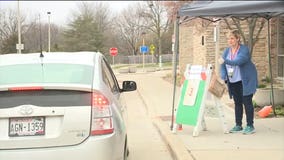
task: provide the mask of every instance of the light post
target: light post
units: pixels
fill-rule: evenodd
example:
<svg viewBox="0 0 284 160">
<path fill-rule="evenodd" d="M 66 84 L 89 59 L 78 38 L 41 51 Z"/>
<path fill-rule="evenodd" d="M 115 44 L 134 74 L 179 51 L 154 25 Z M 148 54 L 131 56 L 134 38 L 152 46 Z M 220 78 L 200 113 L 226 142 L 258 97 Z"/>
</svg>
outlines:
<svg viewBox="0 0 284 160">
<path fill-rule="evenodd" d="M 141 34 L 142 36 L 142 45 L 144 46 L 145 45 L 145 41 L 144 40 L 146 32 L 143 31 Z"/>
<path fill-rule="evenodd" d="M 48 24 L 49 22 L 48 31 L 48 52 L 50 52 L 50 16 L 51 12 L 47 12 L 48 16 Z"/>
<path fill-rule="evenodd" d="M 149 1 L 148 5 L 151 10 L 151 12 L 153 12 L 152 8 L 154 5 L 153 6 L 153 1 Z M 154 59 L 153 61 L 154 57 L 153 59 L 154 55 L 153 50 L 152 52 L 152 63 L 154 63 Z"/>
<path fill-rule="evenodd" d="M 21 24 L 20 20 L 21 22 L 20 17 L 20 6 L 19 8 L 20 4 L 19 6 L 19 0 L 18 0 L 18 4 L 17 7 L 18 11 L 17 15 L 18 27 L 18 44 L 16 46 L 17 51 L 18 49 L 18 54 L 21 54 L 21 50 L 24 48 L 22 48 L 21 39 Z"/>
</svg>

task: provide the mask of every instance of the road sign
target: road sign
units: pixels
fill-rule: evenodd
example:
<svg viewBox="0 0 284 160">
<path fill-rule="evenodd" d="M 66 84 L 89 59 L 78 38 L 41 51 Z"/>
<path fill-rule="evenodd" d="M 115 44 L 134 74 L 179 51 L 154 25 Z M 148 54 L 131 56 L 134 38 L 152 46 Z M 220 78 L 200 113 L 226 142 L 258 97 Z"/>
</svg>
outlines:
<svg viewBox="0 0 284 160">
<path fill-rule="evenodd" d="M 16 49 L 19 50 L 19 49 L 23 50 L 24 48 L 24 44 L 16 44 Z"/>
<path fill-rule="evenodd" d="M 118 52 L 117 48 L 113 47 L 114 48 L 110 48 L 110 52 L 111 56 L 115 56 L 119 53 Z"/>
<path fill-rule="evenodd" d="M 152 43 L 150 46 L 150 53 L 153 55 L 155 52 L 155 47 Z"/>
<path fill-rule="evenodd" d="M 150 51 L 154 51 L 155 49 L 155 47 L 152 43 L 150 46 Z"/>
<path fill-rule="evenodd" d="M 140 52 L 144 54 L 145 53 L 149 52 L 149 50 L 148 46 L 140 46 Z"/>
</svg>

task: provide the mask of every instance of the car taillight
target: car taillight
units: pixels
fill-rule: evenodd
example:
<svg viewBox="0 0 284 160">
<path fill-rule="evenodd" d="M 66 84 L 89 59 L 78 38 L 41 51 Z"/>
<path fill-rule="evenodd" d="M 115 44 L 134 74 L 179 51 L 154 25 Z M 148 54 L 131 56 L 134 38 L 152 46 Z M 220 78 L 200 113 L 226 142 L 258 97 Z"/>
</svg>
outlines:
<svg viewBox="0 0 284 160">
<path fill-rule="evenodd" d="M 33 86 L 31 87 L 12 87 L 7 89 L 10 91 L 32 91 L 39 90 L 43 90 L 43 87 L 37 86 Z"/>
<path fill-rule="evenodd" d="M 92 122 L 91 135 L 100 135 L 113 133 L 114 130 L 112 120 L 112 114 L 110 106 L 109 101 L 103 94 L 97 91 L 96 91 L 92 93 Z"/>
</svg>

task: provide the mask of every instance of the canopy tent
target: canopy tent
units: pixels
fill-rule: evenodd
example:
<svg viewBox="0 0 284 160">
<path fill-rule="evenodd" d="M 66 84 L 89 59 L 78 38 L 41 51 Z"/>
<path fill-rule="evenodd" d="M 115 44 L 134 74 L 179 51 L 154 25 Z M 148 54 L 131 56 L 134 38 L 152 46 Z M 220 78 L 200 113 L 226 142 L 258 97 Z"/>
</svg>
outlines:
<svg viewBox="0 0 284 160">
<path fill-rule="evenodd" d="M 284 2 L 282 1 L 193 1 L 192 3 L 188 3 L 181 7 L 178 13 L 179 16 L 203 17 L 226 17 L 230 16 L 241 17 L 255 16 L 266 17 L 272 17 L 277 16 L 284 13 L 283 12 L 284 6 Z"/>
<path fill-rule="evenodd" d="M 270 30 L 269 26 L 270 26 L 269 22 L 270 18 L 278 16 L 283 15 L 284 11 L 284 1 L 192 1 L 194 2 L 187 3 L 180 8 L 177 15 L 175 31 L 175 45 L 174 52 L 175 56 L 174 65 L 174 92 L 173 99 L 172 118 L 174 113 L 174 104 L 176 85 L 176 69 L 177 64 L 176 62 L 178 53 L 179 43 L 178 44 L 179 36 L 179 31 L 180 17 L 183 16 L 187 19 L 190 18 L 201 18 L 209 20 L 209 17 L 219 18 L 232 17 L 238 17 L 242 18 L 247 17 L 262 17 L 268 20 L 268 35 L 270 35 Z M 270 36 L 268 36 L 268 55 L 269 59 L 270 77 L 272 79 L 271 65 L 270 44 Z M 276 116 L 274 104 L 273 87 L 273 83 L 271 80 L 272 105 L 273 105 L 274 113 Z M 173 119 L 171 127 L 172 129 L 173 123 Z"/>
</svg>

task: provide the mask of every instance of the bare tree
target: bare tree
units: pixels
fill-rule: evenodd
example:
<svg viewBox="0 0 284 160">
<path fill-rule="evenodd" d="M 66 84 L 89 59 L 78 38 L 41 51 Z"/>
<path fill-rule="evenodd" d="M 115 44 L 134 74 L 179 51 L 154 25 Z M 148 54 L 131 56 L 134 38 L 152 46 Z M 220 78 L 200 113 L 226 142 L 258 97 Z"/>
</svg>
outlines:
<svg viewBox="0 0 284 160">
<path fill-rule="evenodd" d="M 242 37 L 244 44 L 245 44 L 249 47 L 251 55 L 253 52 L 253 50 L 254 46 L 259 39 L 260 34 L 264 26 L 266 21 L 264 18 L 252 17 L 244 19 L 241 19 L 232 17 L 231 20 L 231 24 L 229 20 L 225 18 L 224 20 L 230 30 L 234 29 L 232 28 L 238 29 Z M 245 30 L 247 29 L 248 27 L 248 34 L 246 34 Z M 245 24 L 243 23 L 241 22 L 245 22 Z"/>
<path fill-rule="evenodd" d="M 28 52 L 39 52 L 41 48 L 40 47 L 41 44 L 44 51 L 47 51 L 48 49 L 48 23 L 44 23 L 40 22 L 39 17 L 38 15 L 35 15 L 34 19 L 28 24 L 27 25 L 27 29 L 23 36 L 25 43 L 25 51 Z M 60 28 L 56 25 L 52 23 L 50 24 L 51 48 L 51 52 L 63 50 L 62 49 L 61 47 L 62 45 L 60 41 L 61 33 L 62 32 Z M 40 32 L 42 32 L 41 34 L 42 38 L 40 40 Z M 41 30 L 40 28 L 41 26 Z"/>
<path fill-rule="evenodd" d="M 18 29 L 17 27 L 18 23 L 16 14 L 17 15 L 16 11 L 10 9 L 8 10 L 0 10 L 0 53 L 2 54 L 11 53 L 15 53 L 17 52 L 16 47 L 16 45 L 18 41 L 18 36 L 17 38 L 18 33 Z M 23 25 L 25 20 L 24 16 L 21 16 L 20 19 L 22 35 L 26 30 L 26 26 L 24 25 Z"/>
<path fill-rule="evenodd" d="M 147 1 L 145 5 L 139 10 L 140 14 L 144 19 L 145 17 L 145 22 L 147 22 L 144 27 L 146 28 L 155 34 L 156 39 L 158 42 L 157 51 L 158 49 L 158 54 L 155 54 L 156 59 L 158 60 L 159 55 L 163 54 L 162 53 L 162 35 L 168 31 L 170 22 L 167 16 L 167 12 L 166 7 L 163 6 L 163 2 L 157 1 Z M 145 10 L 145 8 L 149 8 L 149 10 Z"/>
<path fill-rule="evenodd" d="M 122 13 L 116 17 L 116 22 L 115 26 L 118 26 L 116 27 L 117 37 L 121 40 L 123 41 L 121 42 L 127 45 L 122 45 L 123 47 L 120 47 L 122 51 L 126 47 L 125 53 L 126 52 L 130 55 L 137 55 L 139 51 L 139 42 L 143 42 L 140 40 L 142 39 L 141 35 L 144 30 L 143 29 L 144 19 L 140 16 L 139 15 L 138 8 L 140 8 L 142 4 L 138 3 L 128 7 L 128 8 L 122 11 Z"/>
<path fill-rule="evenodd" d="M 184 0 L 180 1 L 164 1 L 162 4 L 166 7 L 168 19 L 172 22 L 176 19 L 177 15 L 177 13 L 179 9 L 183 4 L 188 3 L 193 1 L 191 0 Z"/>
<path fill-rule="evenodd" d="M 21 21 L 21 40 L 25 47 L 22 53 L 35 52 L 39 52 L 40 50 L 40 43 L 42 43 L 43 47 L 44 50 L 47 50 L 47 38 L 48 24 L 42 24 L 39 20 L 39 15 L 35 13 L 33 20 L 31 20 L 28 24 L 25 20 L 25 14 L 24 16 L 22 12 Z M 18 28 L 17 15 L 16 11 L 10 9 L 8 10 L 1 10 L 0 13 L 0 53 L 4 54 L 7 53 L 15 53 L 17 52 L 16 47 L 17 42 L 18 44 Z M 59 50 L 58 46 L 60 46 L 59 41 L 59 37 L 60 35 L 58 26 L 54 24 L 51 24 L 51 45 L 52 51 L 56 51 Z M 40 33 L 39 27 L 42 26 L 42 42 L 40 40 L 39 31 Z"/>
</svg>

